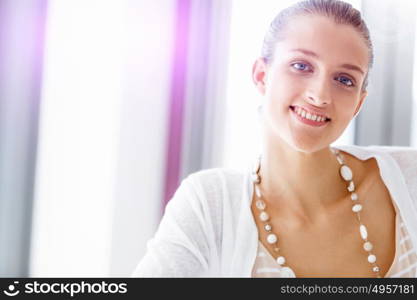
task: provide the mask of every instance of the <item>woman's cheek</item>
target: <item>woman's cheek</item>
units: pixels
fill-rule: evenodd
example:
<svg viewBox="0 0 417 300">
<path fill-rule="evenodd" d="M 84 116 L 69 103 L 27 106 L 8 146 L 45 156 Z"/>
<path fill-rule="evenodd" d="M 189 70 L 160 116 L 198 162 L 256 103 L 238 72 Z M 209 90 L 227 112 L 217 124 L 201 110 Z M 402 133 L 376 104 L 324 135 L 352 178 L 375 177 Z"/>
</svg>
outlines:
<svg viewBox="0 0 417 300">
<path fill-rule="evenodd" d="M 300 74 L 293 72 L 289 71 L 285 73 L 284 73 L 282 77 L 283 77 L 283 85 L 288 89 L 304 89 L 307 85 L 310 79 L 312 78 L 306 74 Z"/>
</svg>

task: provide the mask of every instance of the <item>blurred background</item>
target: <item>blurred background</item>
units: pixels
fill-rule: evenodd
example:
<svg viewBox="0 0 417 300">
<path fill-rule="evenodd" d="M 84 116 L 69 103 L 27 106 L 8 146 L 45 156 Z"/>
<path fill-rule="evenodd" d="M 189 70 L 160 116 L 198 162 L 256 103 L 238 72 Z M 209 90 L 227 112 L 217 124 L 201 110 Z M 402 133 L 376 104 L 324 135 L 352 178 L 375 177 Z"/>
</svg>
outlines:
<svg viewBox="0 0 417 300">
<path fill-rule="evenodd" d="M 71 0 L 0 0 L 0 277 L 128 277 L 145 252 L 147 242 L 155 233 L 166 204 L 182 180 L 191 173 L 212 167 L 246 168 L 260 149 L 257 109 L 260 99 L 250 79 L 253 61 L 259 56 L 264 34 L 273 18 L 281 9 L 295 2 L 288 0 Z M 370 75 L 369 96 L 361 112 L 335 144 L 417 146 L 417 114 L 415 58 L 417 51 L 415 45 L 417 4 L 412 0 L 355 0 L 350 2 L 361 11 L 370 29 L 375 49 L 375 65 Z"/>
</svg>

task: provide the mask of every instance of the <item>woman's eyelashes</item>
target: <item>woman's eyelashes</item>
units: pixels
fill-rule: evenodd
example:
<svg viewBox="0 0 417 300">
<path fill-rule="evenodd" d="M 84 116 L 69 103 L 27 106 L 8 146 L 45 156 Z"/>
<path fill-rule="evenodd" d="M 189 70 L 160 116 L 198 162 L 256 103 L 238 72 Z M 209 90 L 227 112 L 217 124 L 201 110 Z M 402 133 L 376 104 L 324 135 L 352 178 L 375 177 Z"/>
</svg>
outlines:
<svg viewBox="0 0 417 300">
<path fill-rule="evenodd" d="M 312 71 L 312 67 L 308 64 L 303 62 L 294 62 L 296 63 L 292 63 L 291 66 L 295 69 L 299 71 Z"/>
<path fill-rule="evenodd" d="M 354 87 L 355 85 L 353 80 L 348 77 L 342 75 L 340 76 L 335 77 L 335 81 L 336 80 L 343 84 L 344 85 L 348 86 L 349 87 Z"/>
<path fill-rule="evenodd" d="M 313 72 L 313 67 L 309 64 L 305 62 L 293 62 L 295 63 L 291 63 L 291 66 L 295 71 L 303 73 L 309 73 Z M 355 87 L 355 81 L 349 77 L 344 75 L 340 75 L 333 78 L 339 83 L 347 87 Z"/>
</svg>

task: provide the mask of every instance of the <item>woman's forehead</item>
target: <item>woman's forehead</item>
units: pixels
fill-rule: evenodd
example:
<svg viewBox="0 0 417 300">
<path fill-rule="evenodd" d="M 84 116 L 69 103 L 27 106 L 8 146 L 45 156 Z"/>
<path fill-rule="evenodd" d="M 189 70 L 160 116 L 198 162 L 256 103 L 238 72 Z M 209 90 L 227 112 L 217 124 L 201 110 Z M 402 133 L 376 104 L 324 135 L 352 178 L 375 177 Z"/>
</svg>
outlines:
<svg viewBox="0 0 417 300">
<path fill-rule="evenodd" d="M 291 19 L 287 25 L 283 28 L 282 37 L 276 45 L 276 53 L 275 57 L 284 57 L 296 54 L 296 49 L 300 49 L 308 51 L 313 54 L 315 54 L 317 59 L 331 63 L 340 64 L 352 64 L 359 65 L 366 69 L 368 65 L 369 56 L 369 52 L 365 42 L 362 36 L 352 25 L 346 24 L 337 24 L 329 17 L 314 15 L 303 15 Z"/>
</svg>

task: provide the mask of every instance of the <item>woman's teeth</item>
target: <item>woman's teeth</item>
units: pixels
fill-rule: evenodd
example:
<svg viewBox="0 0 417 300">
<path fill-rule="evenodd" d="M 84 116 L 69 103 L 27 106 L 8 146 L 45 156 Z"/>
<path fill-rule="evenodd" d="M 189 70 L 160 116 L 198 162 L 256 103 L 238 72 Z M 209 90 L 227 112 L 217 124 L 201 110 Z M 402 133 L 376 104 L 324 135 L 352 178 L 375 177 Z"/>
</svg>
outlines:
<svg viewBox="0 0 417 300">
<path fill-rule="evenodd" d="M 293 107 L 293 110 L 299 115 L 303 118 L 318 122 L 326 122 L 326 118 L 327 119 L 325 116 L 321 116 L 313 114 L 311 114 L 308 112 L 299 107 Z"/>
</svg>

